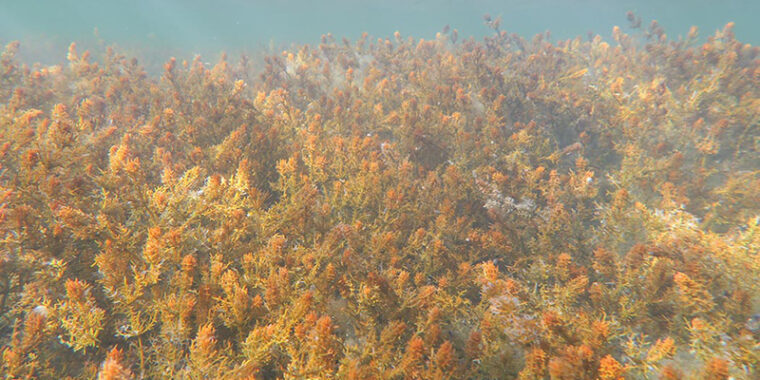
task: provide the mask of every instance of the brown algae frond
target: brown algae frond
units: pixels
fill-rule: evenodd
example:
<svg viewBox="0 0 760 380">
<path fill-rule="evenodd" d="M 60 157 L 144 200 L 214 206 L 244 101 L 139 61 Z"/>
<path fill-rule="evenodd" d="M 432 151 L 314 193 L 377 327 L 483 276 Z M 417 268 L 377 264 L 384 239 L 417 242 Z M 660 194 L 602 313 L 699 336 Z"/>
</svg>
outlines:
<svg viewBox="0 0 760 380">
<path fill-rule="evenodd" d="M 598 37 L 551 42 L 541 35 L 529 40 L 502 30 L 498 19 L 487 19 L 495 34 L 480 41 L 460 38 L 449 28 L 431 41 L 401 37 L 336 42 L 329 34 L 318 46 L 301 46 L 256 62 L 168 61 L 160 78 L 150 77 L 136 62 L 110 50 L 99 61 L 71 46 L 65 66 L 23 66 L 15 57 L 18 45 L 10 44 L 0 59 L 0 368 L 10 378 L 90 377 L 111 378 L 469 378 L 574 379 L 759 377 L 760 238 L 760 49 L 735 40 L 731 24 L 699 44 L 694 30 L 684 39 L 670 39 L 656 22 L 641 29 L 641 20 L 630 14 L 635 36 L 616 28 L 611 42 Z"/>
</svg>

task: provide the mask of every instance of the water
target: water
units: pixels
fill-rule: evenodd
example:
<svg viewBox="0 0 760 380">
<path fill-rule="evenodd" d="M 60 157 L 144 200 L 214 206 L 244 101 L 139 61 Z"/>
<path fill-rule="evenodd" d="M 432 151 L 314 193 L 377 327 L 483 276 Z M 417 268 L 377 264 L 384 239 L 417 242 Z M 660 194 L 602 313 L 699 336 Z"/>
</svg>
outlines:
<svg viewBox="0 0 760 380">
<path fill-rule="evenodd" d="M 271 49 L 295 43 L 316 43 L 322 34 L 328 33 L 353 40 L 365 32 L 377 37 L 388 37 L 395 31 L 418 38 L 431 38 L 446 25 L 458 29 L 460 36 L 480 38 L 490 32 L 481 20 L 484 14 L 501 17 L 503 29 L 527 36 L 550 30 L 554 39 L 570 38 L 590 32 L 609 37 L 613 25 L 627 25 L 624 14 L 631 9 L 646 22 L 656 18 L 670 35 L 684 35 L 693 24 L 706 36 L 730 21 L 736 22 L 736 38 L 753 45 L 760 44 L 760 25 L 755 20 L 760 11 L 760 2 L 751 0 L 728 0 L 719 2 L 707 0 L 662 1 L 652 0 L 536 0 L 488 0 L 466 1 L 458 0 L 360 1 L 338 0 L 328 1 L 158 0 L 113 1 L 81 0 L 46 1 L 40 0 L 5 0 L 0 3 L 0 43 L 20 39 L 24 56 L 33 61 L 56 62 L 62 59 L 69 42 L 76 41 L 85 48 L 115 44 L 149 61 L 162 60 L 171 55 L 186 57 L 196 54 L 213 57 L 223 50 L 233 54 Z"/>
</svg>

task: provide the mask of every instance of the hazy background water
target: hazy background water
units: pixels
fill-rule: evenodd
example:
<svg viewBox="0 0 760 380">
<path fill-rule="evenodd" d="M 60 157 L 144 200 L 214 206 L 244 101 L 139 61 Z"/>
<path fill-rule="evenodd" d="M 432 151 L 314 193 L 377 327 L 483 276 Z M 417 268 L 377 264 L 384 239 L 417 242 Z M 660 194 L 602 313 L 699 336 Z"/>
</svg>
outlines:
<svg viewBox="0 0 760 380">
<path fill-rule="evenodd" d="M 0 0 L 0 44 L 19 39 L 22 43 L 22 56 L 25 60 L 52 63 L 61 61 L 70 42 L 76 41 L 83 49 L 115 44 L 125 52 L 139 57 L 149 65 L 165 61 L 168 56 L 190 57 L 199 54 L 212 61 L 223 50 L 232 55 L 278 49 L 293 43 L 318 43 L 320 36 L 326 33 L 355 40 L 365 31 L 376 37 L 390 36 L 394 31 L 418 38 L 431 38 L 446 25 L 457 28 L 462 39 L 471 36 L 478 38 L 489 33 L 481 18 L 485 13 L 502 18 L 502 29 L 528 36 L 550 30 L 553 40 L 584 36 L 590 31 L 608 38 L 614 25 L 627 26 L 625 12 L 632 9 L 646 24 L 656 18 L 672 37 L 686 34 L 691 25 L 699 26 L 701 37 L 709 35 L 730 21 L 736 22 L 735 31 L 738 39 L 755 45 L 760 43 L 760 0 L 438 0 L 392 0 L 380 1 L 346 0 L 299 1 L 293 0 L 122 0 Z"/>
</svg>

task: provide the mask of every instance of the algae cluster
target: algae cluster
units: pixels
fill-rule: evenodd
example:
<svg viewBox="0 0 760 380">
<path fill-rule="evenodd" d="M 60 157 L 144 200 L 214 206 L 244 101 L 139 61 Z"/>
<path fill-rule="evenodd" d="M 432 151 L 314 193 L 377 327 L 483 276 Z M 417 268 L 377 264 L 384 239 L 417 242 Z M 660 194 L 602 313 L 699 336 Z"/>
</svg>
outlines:
<svg viewBox="0 0 760 380">
<path fill-rule="evenodd" d="M 613 30 L 614 42 L 595 36 L 551 43 L 543 34 L 529 40 L 502 31 L 497 20 L 487 20 L 494 33 L 483 40 L 464 39 L 449 29 L 431 41 L 402 37 L 337 41 L 328 34 L 318 46 L 301 46 L 261 60 L 220 61 L 213 66 L 169 59 L 161 76 L 148 76 L 137 62 L 110 50 L 97 60 L 71 46 L 66 64 L 49 67 L 22 64 L 14 57 L 18 44 L 9 44 L 0 60 L 0 366 L 6 378 L 178 378 L 519 379 L 758 378 L 760 360 L 760 49 L 735 40 L 731 25 L 700 42 L 695 29 L 682 38 L 670 39 L 656 22 L 643 30 L 632 16 L 633 33 Z"/>
</svg>

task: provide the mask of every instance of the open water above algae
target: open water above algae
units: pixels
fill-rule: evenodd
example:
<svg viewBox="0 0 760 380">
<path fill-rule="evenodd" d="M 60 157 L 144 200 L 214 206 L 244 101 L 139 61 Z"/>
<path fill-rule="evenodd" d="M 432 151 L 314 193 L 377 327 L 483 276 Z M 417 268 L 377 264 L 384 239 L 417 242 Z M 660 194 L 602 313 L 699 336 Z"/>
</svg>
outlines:
<svg viewBox="0 0 760 380">
<path fill-rule="evenodd" d="M 170 55 L 189 57 L 199 53 L 213 61 L 222 50 L 234 56 L 241 52 L 251 54 L 297 43 L 316 43 L 321 35 L 327 33 L 355 40 L 365 31 L 376 37 L 387 37 L 396 31 L 419 38 L 431 38 L 446 25 L 456 28 L 462 36 L 480 38 L 490 33 L 480 20 L 484 14 L 501 17 L 504 29 L 525 36 L 530 36 L 550 30 L 555 40 L 584 36 L 590 32 L 608 37 L 613 26 L 624 24 L 624 14 L 630 9 L 645 20 L 657 19 L 671 36 L 686 35 L 690 26 L 696 26 L 705 34 L 710 34 L 730 21 L 736 22 L 736 37 L 747 43 L 760 44 L 760 24 L 756 21 L 760 10 L 760 2 L 751 0 L 688 0 L 668 1 L 646 0 L 504 0 L 445 0 L 375 1 L 357 0 L 302 1 L 288 0 L 263 1 L 226 0 L 212 1 L 190 0 L 145 0 L 123 1 L 73 0 L 7 0 L 0 3 L 0 43 L 18 39 L 26 46 L 21 55 L 35 61 L 54 62 L 64 55 L 69 42 L 76 41 L 85 49 L 105 44 L 116 44 L 141 57 L 151 68 Z"/>
</svg>

